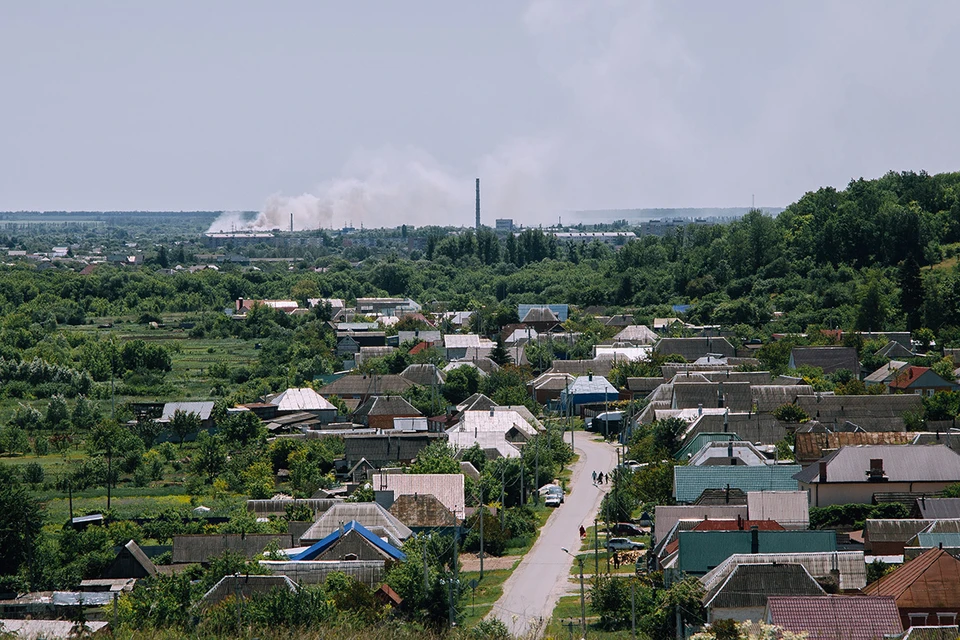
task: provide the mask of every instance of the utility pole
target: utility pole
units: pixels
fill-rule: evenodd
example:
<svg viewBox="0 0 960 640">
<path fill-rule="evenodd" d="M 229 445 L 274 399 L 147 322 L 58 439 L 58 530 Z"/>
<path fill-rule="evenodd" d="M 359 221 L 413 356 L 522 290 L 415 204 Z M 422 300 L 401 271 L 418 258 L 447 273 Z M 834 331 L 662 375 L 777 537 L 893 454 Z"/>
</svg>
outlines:
<svg viewBox="0 0 960 640">
<path fill-rule="evenodd" d="M 582 636 L 584 639 L 586 635 L 585 616 L 585 593 L 584 589 L 583 558 L 579 555 L 577 558 L 579 562 L 580 576 L 580 589 L 581 611 L 581 630 Z"/>
<path fill-rule="evenodd" d="M 635 600 L 636 592 L 636 584 L 635 580 L 631 580 L 631 609 L 632 631 L 632 640 L 636 640 L 636 598 Z"/>
<path fill-rule="evenodd" d="M 595 576 L 599 575 L 598 535 L 598 521 L 595 517 L 594 522 L 595 544 Z"/>
<path fill-rule="evenodd" d="M 501 467 L 501 490 L 500 513 L 500 523 L 501 531 L 504 527 L 505 519 L 505 480 L 506 462 L 502 462 Z"/>
<path fill-rule="evenodd" d="M 479 577 L 482 581 L 484 573 L 484 523 L 485 509 L 482 500 L 482 495 L 479 504 L 479 521 L 480 549 L 479 553 L 480 563 L 480 568 Z"/>
<path fill-rule="evenodd" d="M 538 435 L 536 439 L 535 460 L 535 500 L 537 505 L 539 505 L 539 490 L 540 486 L 539 479 L 539 443 L 542 436 Z"/>
<path fill-rule="evenodd" d="M 423 578 L 424 596 L 426 597 L 429 592 L 428 573 L 427 552 L 426 541 L 426 537 L 422 541 L 421 549 L 421 553 L 423 560 Z"/>
</svg>

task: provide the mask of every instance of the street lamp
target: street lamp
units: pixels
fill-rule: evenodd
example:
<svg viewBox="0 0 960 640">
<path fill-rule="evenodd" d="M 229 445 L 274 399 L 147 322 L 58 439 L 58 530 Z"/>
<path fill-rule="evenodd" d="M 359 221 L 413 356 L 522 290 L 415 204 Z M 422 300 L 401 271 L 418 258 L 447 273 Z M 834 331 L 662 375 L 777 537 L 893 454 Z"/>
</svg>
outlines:
<svg viewBox="0 0 960 640">
<path fill-rule="evenodd" d="M 586 638 L 585 613 L 585 602 L 584 579 L 583 567 L 584 563 L 583 557 L 579 555 L 574 556 L 567 548 L 561 546 L 561 550 L 577 560 L 579 567 L 580 590 L 581 610 L 581 631 L 582 637 Z"/>
</svg>

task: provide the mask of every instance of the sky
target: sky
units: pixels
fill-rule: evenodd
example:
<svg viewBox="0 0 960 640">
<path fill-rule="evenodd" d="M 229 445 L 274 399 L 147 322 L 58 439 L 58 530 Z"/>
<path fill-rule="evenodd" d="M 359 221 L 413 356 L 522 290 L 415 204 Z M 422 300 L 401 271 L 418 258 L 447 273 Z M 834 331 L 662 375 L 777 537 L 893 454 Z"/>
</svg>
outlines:
<svg viewBox="0 0 960 640">
<path fill-rule="evenodd" d="M 954 68 L 960 56 L 960 4 L 951 0 L 911 3 L 880 0 L 808 0 L 804 1 L 488 0 L 467 3 L 438 0 L 340 2 L 227 0 L 143 2 L 92 0 L 15 0 L 4 4 L 0 37 L 0 210 L 249 210 L 261 212 L 254 227 L 287 226 L 292 212 L 299 227 L 473 224 L 474 177 L 481 176 L 484 223 L 506 216 L 525 223 L 550 222 L 575 210 L 657 207 L 730 207 L 787 205 L 809 191 L 895 170 L 958 171 L 960 85 Z M 220 226 L 238 224 L 228 213 Z"/>
</svg>

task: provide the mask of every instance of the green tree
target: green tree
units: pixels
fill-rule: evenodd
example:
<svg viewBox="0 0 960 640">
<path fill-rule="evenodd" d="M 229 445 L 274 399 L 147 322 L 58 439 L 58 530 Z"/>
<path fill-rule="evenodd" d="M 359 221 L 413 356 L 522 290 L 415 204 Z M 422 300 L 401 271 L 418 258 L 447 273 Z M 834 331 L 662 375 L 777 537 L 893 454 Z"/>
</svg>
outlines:
<svg viewBox="0 0 960 640">
<path fill-rule="evenodd" d="M 230 444 L 242 447 L 252 444 L 265 442 L 267 433 L 266 429 L 258 416 L 251 411 L 241 411 L 228 416 L 223 422 L 221 432 Z"/>
<path fill-rule="evenodd" d="M 223 438 L 219 436 L 212 436 L 204 430 L 199 435 L 197 439 L 198 448 L 193 463 L 193 471 L 199 475 L 206 476 L 207 483 L 212 483 L 214 479 L 225 467 L 227 460 L 227 451 Z"/>
<path fill-rule="evenodd" d="M 70 422 L 70 416 L 66 401 L 63 396 L 58 394 L 51 397 L 50 401 L 47 406 L 44 420 L 46 428 L 55 431 L 63 429 Z"/>
<path fill-rule="evenodd" d="M 508 364 L 512 362 L 512 357 L 504 344 L 502 337 L 498 335 L 494 349 L 491 352 L 489 356 L 492 361 L 501 366 Z"/>
<path fill-rule="evenodd" d="M 10 454 L 27 454 L 30 450 L 30 441 L 25 431 L 18 427 L 12 425 L 0 430 L 0 446 L 5 453 Z"/>
<path fill-rule="evenodd" d="M 8 467 L 0 466 L 0 577 L 13 575 L 28 567 L 33 560 L 42 541 L 43 516 L 40 504 L 32 498 L 15 473 Z"/>
<path fill-rule="evenodd" d="M 444 441 L 436 440 L 420 450 L 415 461 L 410 468 L 410 473 L 423 474 L 455 474 L 460 473 L 459 464 L 455 458 L 453 449 Z"/>
<path fill-rule="evenodd" d="M 446 379 L 443 388 L 443 394 L 451 404 L 456 405 L 460 403 L 464 400 L 478 391 L 480 383 L 480 374 L 478 369 L 473 366 L 465 365 L 456 368 L 447 373 Z"/>
<path fill-rule="evenodd" d="M 900 265 L 898 272 L 898 283 L 900 287 L 900 307 L 906 318 L 906 329 L 911 332 L 920 326 L 924 301 L 924 293 L 920 267 L 912 252 Z"/>
<path fill-rule="evenodd" d="M 197 433 L 200 429 L 202 424 L 200 418 L 196 413 L 183 411 L 178 408 L 174 413 L 169 423 L 171 431 L 178 437 L 181 448 L 186 436 L 193 433 Z"/>
</svg>

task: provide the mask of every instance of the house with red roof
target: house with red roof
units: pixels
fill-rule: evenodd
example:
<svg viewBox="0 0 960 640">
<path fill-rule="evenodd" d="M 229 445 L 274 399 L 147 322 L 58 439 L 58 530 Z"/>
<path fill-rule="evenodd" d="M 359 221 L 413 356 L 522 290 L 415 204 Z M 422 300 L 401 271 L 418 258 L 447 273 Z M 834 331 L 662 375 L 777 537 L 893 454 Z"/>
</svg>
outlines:
<svg viewBox="0 0 960 640">
<path fill-rule="evenodd" d="M 765 616 L 766 622 L 793 633 L 806 633 L 807 640 L 883 640 L 889 637 L 897 637 L 903 633 L 903 626 L 893 596 L 842 596 L 836 595 L 814 596 L 770 596 L 768 598 Z"/>
<path fill-rule="evenodd" d="M 863 590 L 865 594 L 875 596 L 889 596 L 895 599 L 903 627 L 955 625 L 960 614 L 960 561 L 942 548 L 934 547 L 869 585 Z"/>
<path fill-rule="evenodd" d="M 959 390 L 960 386 L 953 381 L 945 380 L 929 367 L 909 366 L 904 369 L 887 384 L 891 393 L 906 393 L 927 396 L 931 396 L 938 392 Z"/>
</svg>

